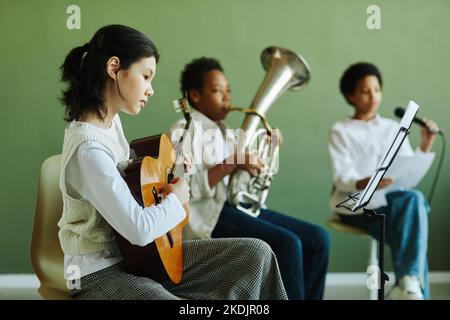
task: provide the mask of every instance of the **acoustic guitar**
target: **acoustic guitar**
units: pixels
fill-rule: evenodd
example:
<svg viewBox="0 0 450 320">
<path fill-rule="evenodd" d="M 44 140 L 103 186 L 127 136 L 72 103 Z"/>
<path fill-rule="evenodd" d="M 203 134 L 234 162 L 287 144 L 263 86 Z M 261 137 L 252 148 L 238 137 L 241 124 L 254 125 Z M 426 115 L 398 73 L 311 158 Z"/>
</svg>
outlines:
<svg viewBox="0 0 450 320">
<path fill-rule="evenodd" d="M 122 175 L 135 199 L 141 206 L 146 207 L 157 204 L 163 199 L 162 188 L 176 178 L 184 176 L 184 151 L 187 145 L 191 125 L 190 108 L 186 99 L 179 99 L 173 103 L 177 110 L 182 112 L 186 121 L 185 130 L 175 151 L 168 136 L 164 134 L 134 140 L 130 143 L 130 147 L 137 156 L 123 171 Z M 189 207 L 187 202 L 183 207 L 186 213 L 185 219 L 168 232 L 151 243 L 143 247 L 132 244 L 116 231 L 116 236 L 124 261 L 126 271 L 138 276 L 145 276 L 160 281 L 168 278 L 175 283 L 181 283 L 183 267 L 182 230 L 189 220 Z"/>
</svg>

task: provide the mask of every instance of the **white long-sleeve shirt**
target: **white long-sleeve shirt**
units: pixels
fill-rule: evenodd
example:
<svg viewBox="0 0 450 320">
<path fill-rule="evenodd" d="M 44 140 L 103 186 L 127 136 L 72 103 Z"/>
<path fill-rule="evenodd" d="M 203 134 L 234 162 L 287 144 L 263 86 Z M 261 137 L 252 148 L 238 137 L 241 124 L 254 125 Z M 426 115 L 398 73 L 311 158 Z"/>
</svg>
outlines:
<svg viewBox="0 0 450 320">
<path fill-rule="evenodd" d="M 356 185 L 356 181 L 372 176 L 381 158 L 384 154 L 393 135 L 397 133 L 399 125 L 396 121 L 386 118 L 381 117 L 377 114 L 374 118 L 368 121 L 358 120 L 349 118 L 338 122 L 334 124 L 330 131 L 328 148 L 331 159 L 331 165 L 333 177 L 334 190 L 330 202 L 330 206 L 333 211 L 345 214 L 351 213 L 343 208 L 335 208 L 335 205 L 346 199 L 348 195 L 358 192 Z M 386 198 L 384 192 L 376 191 L 367 208 L 378 208 L 387 204 Z M 405 156 L 412 156 L 414 152 L 408 139 L 405 139 L 398 155 Z M 415 152 L 422 152 L 419 148 Z"/>
<path fill-rule="evenodd" d="M 102 144 L 95 141 L 85 141 L 77 149 L 66 167 L 66 184 L 68 194 L 74 198 L 89 201 L 112 227 L 124 237 L 134 244 L 142 246 L 146 245 L 167 232 L 183 220 L 186 214 L 182 205 L 175 194 L 171 194 L 159 204 L 143 208 L 135 201 L 127 185 L 121 176 L 117 168 L 112 153 Z M 68 266 L 73 265 L 80 267 L 81 277 L 108 267 L 122 260 L 122 257 L 119 250 L 104 250 L 93 254 L 77 255 L 65 255 L 64 259 L 66 279 L 69 275 L 66 271 L 74 270 Z M 117 129 L 114 124 L 110 129 L 104 129 L 106 134 L 110 135 L 113 139 L 117 138 Z"/>
</svg>

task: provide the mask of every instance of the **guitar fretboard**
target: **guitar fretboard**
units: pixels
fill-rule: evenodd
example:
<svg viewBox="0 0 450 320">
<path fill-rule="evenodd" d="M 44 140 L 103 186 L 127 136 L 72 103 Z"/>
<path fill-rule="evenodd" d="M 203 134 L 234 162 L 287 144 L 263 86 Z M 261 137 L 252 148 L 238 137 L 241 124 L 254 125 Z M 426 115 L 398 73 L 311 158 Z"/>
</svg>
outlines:
<svg viewBox="0 0 450 320">
<path fill-rule="evenodd" d="M 174 178 L 183 176 L 185 172 L 184 167 L 184 156 L 190 149 L 192 137 L 192 133 L 191 118 L 187 116 L 187 121 L 184 132 L 178 145 L 176 146 L 175 151 L 176 158 L 174 166 L 172 172 Z"/>
</svg>

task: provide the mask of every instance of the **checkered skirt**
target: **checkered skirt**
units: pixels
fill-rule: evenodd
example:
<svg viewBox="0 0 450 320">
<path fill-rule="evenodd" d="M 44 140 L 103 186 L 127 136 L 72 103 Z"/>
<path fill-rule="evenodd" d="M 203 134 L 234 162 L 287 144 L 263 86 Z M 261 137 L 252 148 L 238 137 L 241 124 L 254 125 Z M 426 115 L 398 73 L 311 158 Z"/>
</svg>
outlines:
<svg viewBox="0 0 450 320">
<path fill-rule="evenodd" d="M 206 300 L 214 299 L 227 300 L 275 300 L 288 299 L 283 285 L 276 258 L 269 245 L 261 240 L 248 238 L 228 238 L 226 239 L 208 239 L 187 241 L 183 242 L 184 258 L 184 268 L 183 279 L 180 284 L 174 284 L 169 280 L 159 283 L 149 278 L 136 276 L 123 271 L 123 264 L 119 263 L 81 278 L 81 287 L 71 292 L 76 299 L 104 299 L 137 300 L 141 299 L 150 300 L 177 299 L 183 298 Z"/>
</svg>

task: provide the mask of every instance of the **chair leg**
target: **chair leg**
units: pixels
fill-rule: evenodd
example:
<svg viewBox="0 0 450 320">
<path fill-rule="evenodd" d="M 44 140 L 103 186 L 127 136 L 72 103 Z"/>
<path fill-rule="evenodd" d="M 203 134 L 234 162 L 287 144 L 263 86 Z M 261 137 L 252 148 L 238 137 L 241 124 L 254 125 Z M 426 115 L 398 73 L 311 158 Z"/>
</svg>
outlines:
<svg viewBox="0 0 450 320">
<path fill-rule="evenodd" d="M 368 265 L 371 266 L 376 266 L 376 267 L 378 271 L 378 242 L 375 238 L 370 238 L 369 243 L 370 246 L 369 251 L 369 258 Z M 376 289 L 369 289 L 369 299 L 372 300 L 377 300 L 378 298 L 378 290 Z M 379 273 L 378 276 L 380 276 Z"/>
</svg>

